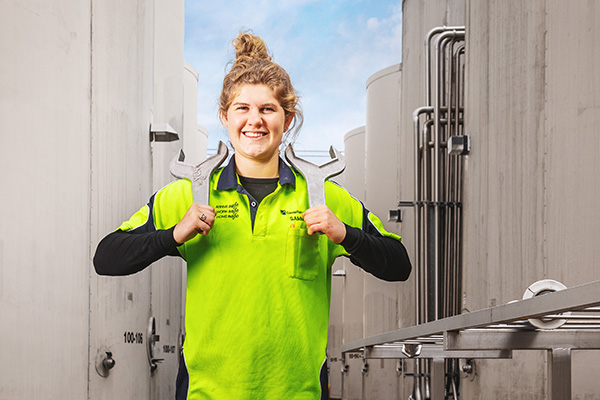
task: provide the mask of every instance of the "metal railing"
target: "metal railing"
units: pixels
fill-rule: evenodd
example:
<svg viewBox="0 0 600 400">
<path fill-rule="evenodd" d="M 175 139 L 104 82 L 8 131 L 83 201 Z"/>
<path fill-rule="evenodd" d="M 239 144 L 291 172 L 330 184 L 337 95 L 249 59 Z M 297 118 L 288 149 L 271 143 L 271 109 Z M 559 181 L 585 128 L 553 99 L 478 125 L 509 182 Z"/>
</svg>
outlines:
<svg viewBox="0 0 600 400">
<path fill-rule="evenodd" d="M 427 372 L 417 371 L 415 377 L 428 384 L 413 391 L 413 399 L 418 397 L 436 400 L 446 398 L 451 392 L 453 397 L 459 397 L 451 387 L 453 381 L 447 379 L 449 373 L 443 369 L 448 360 L 466 359 L 462 370 L 468 373 L 471 360 L 482 358 L 512 358 L 512 350 L 547 350 L 549 355 L 548 362 L 549 371 L 547 389 L 550 399 L 571 399 L 571 354 L 573 350 L 600 350 L 600 280 L 591 283 L 513 302 L 503 305 L 464 314 L 448 317 L 355 341 L 341 346 L 345 360 L 349 353 L 360 353 L 364 361 L 379 358 L 426 360 L 431 363 Z M 535 326 L 538 320 L 564 320 L 556 329 L 540 329 Z"/>
</svg>

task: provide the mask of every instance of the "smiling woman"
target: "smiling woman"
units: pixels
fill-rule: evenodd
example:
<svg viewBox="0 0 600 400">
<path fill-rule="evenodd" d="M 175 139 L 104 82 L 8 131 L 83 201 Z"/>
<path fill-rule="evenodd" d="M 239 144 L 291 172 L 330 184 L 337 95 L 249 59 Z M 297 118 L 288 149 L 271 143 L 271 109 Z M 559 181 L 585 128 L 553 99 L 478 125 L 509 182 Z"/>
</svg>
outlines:
<svg viewBox="0 0 600 400">
<path fill-rule="evenodd" d="M 281 144 L 290 133 L 290 127 L 298 128 L 302 120 L 298 100 L 287 73 L 269 58 L 263 39 L 244 33 L 234 40 L 237 58 L 224 80 L 219 116 L 228 133 L 235 152 L 228 165 L 214 172 L 210 178 L 209 204 L 193 204 L 192 183 L 188 180 L 175 181 L 155 193 L 147 204 L 99 244 L 94 261 L 98 274 L 123 275 L 137 272 L 164 255 L 182 256 L 187 262 L 187 281 L 185 325 L 186 334 L 177 381 L 177 399 L 328 399 L 326 351 L 332 264 L 338 256 L 347 256 L 355 264 L 379 278 L 392 281 L 407 280 L 411 270 L 410 261 L 399 237 L 386 231 L 380 221 L 344 189 L 328 180 L 325 184 L 326 204 L 309 207 L 306 178 L 286 164 L 279 156 Z"/>
</svg>

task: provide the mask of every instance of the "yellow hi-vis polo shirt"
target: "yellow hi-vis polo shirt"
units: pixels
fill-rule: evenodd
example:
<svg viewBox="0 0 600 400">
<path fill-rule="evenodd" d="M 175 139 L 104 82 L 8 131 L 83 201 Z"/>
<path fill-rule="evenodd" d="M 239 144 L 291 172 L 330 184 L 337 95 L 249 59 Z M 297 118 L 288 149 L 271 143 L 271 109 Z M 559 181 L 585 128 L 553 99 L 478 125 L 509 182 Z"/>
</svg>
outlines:
<svg viewBox="0 0 600 400">
<path fill-rule="evenodd" d="M 187 288 L 185 326 L 184 360 L 189 376 L 188 399 L 318 399 L 321 392 L 319 376 L 325 360 L 330 302 L 331 267 L 336 257 L 347 254 L 343 247 L 332 242 L 324 235 L 308 235 L 302 214 L 309 206 L 305 179 L 280 160 L 277 189 L 257 204 L 239 183 L 233 159 L 228 166 L 215 172 L 210 179 L 210 204 L 217 212 L 214 225 L 207 236 L 199 235 L 177 248 L 187 263 Z M 179 179 L 158 191 L 147 205 L 118 228 L 126 231 L 151 222 L 156 229 L 169 229 L 179 222 L 192 203 L 191 181 Z M 385 231 L 379 219 L 371 214 L 365 214 L 362 204 L 344 189 L 334 183 L 326 182 L 326 203 L 340 220 L 350 226 L 364 229 L 365 224 L 374 224 L 382 235 L 401 239 Z M 254 212 L 254 229 L 250 221 Z"/>
</svg>

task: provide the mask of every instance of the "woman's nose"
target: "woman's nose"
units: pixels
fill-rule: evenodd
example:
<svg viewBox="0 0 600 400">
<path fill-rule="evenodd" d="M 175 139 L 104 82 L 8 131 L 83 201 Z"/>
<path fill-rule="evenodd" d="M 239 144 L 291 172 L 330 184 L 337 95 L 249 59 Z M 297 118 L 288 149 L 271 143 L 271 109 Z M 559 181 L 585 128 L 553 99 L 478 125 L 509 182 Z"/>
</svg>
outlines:
<svg viewBox="0 0 600 400">
<path fill-rule="evenodd" d="M 248 117 L 248 123 L 254 126 L 258 125 L 262 123 L 262 118 L 260 114 L 259 110 L 255 109 L 251 110 L 250 111 Z"/>
</svg>

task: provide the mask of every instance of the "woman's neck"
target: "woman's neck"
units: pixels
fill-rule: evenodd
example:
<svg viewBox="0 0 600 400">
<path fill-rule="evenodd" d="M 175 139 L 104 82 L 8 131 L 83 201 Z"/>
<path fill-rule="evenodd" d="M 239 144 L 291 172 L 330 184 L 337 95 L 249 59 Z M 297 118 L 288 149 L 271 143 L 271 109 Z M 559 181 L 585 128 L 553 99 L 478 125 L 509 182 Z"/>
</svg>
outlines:
<svg viewBox="0 0 600 400">
<path fill-rule="evenodd" d="M 279 158 L 277 155 L 269 160 L 259 160 L 244 158 L 235 153 L 234 156 L 235 157 L 236 171 L 241 176 L 253 178 L 275 178 L 279 176 Z"/>
</svg>

